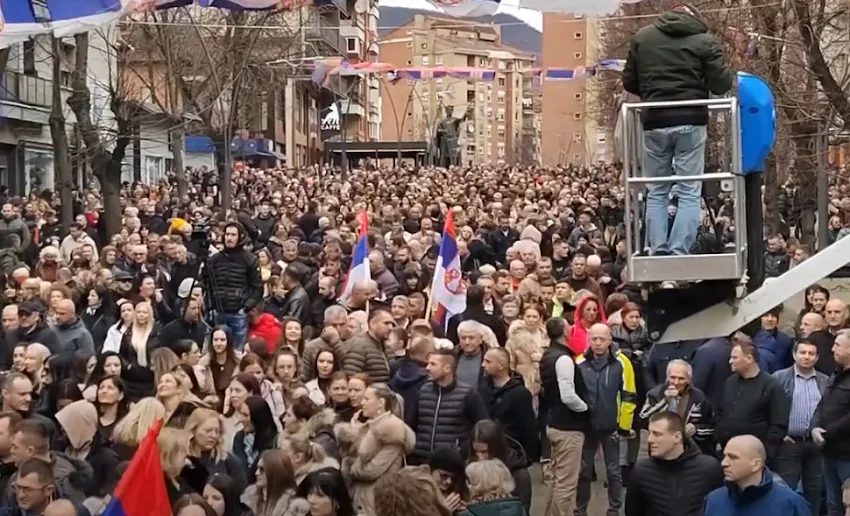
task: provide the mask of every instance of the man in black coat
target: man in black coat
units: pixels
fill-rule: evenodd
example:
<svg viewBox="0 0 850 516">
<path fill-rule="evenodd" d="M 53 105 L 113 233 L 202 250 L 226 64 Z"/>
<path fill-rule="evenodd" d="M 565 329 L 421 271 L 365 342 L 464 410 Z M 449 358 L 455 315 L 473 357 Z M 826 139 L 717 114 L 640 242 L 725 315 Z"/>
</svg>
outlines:
<svg viewBox="0 0 850 516">
<path fill-rule="evenodd" d="M 530 464 L 539 460 L 540 445 L 531 392 L 525 387 L 522 377 L 512 374 L 510 367 L 510 354 L 503 348 L 491 348 L 485 354 L 481 364 L 486 376 L 479 384 L 479 391 L 487 409 L 490 419 L 498 423 L 504 435 L 513 439 L 521 445 Z"/>
<path fill-rule="evenodd" d="M 677 414 L 670 411 L 661 411 L 650 417 L 648 443 L 650 457 L 639 461 L 636 465 L 626 495 L 625 516 L 701 516 L 705 497 L 713 490 L 722 486 L 724 477 L 723 470 L 718 460 L 711 456 L 700 453 L 699 449 L 686 435 L 684 420 Z"/>
<path fill-rule="evenodd" d="M 455 344 L 459 343 L 458 331 L 457 330 L 460 323 L 467 320 L 474 320 L 490 328 L 494 333 L 500 345 L 504 346 L 507 338 L 505 329 L 498 317 L 487 313 L 484 304 L 485 291 L 483 287 L 479 285 L 472 285 L 467 290 L 466 310 L 462 313 L 454 316 L 449 320 L 446 335 L 449 340 Z"/>
<path fill-rule="evenodd" d="M 281 318 L 288 317 L 297 319 L 301 323 L 302 329 L 312 324 L 312 305 L 308 294 L 301 282 L 302 276 L 300 270 L 295 266 L 291 265 L 284 270 L 282 277 L 283 287 L 286 293 L 281 309 Z"/>
<path fill-rule="evenodd" d="M 248 325 L 247 314 L 262 300 L 263 284 L 258 267 L 257 257 L 244 248 L 247 238 L 241 224 L 229 223 L 225 226 L 224 249 L 209 259 L 210 292 L 215 302 L 213 307 L 217 312 L 216 316 L 218 324 L 226 324 L 232 332 L 235 348 L 239 351 L 243 349 L 248 333 Z"/>
</svg>

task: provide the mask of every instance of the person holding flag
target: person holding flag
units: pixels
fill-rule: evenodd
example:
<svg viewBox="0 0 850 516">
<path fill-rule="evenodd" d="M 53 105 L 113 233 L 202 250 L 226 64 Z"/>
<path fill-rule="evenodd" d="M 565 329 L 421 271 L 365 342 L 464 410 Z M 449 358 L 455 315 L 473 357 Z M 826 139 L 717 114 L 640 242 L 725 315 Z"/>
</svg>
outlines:
<svg viewBox="0 0 850 516">
<path fill-rule="evenodd" d="M 160 419 L 155 422 L 143 439 L 124 473 L 102 516 L 168 516 L 172 514 L 170 502 L 165 482 L 165 476 L 161 461 L 159 448 L 157 440 L 164 422 Z"/>
<path fill-rule="evenodd" d="M 369 225 L 368 216 L 365 210 L 360 213 L 359 218 L 360 225 L 358 239 L 352 254 L 351 264 L 337 300 L 339 304 L 348 307 L 352 292 L 356 284 L 371 280 L 371 272 L 369 259 L 368 238 L 368 231 Z"/>
<path fill-rule="evenodd" d="M 466 285 L 462 275 L 460 256 L 458 252 L 457 235 L 454 223 L 454 212 L 449 210 L 446 220 L 433 277 L 429 302 L 426 316 L 431 317 L 433 309 L 433 321 L 441 328 L 445 328 L 450 318 L 454 315 L 463 313 L 466 309 Z"/>
</svg>

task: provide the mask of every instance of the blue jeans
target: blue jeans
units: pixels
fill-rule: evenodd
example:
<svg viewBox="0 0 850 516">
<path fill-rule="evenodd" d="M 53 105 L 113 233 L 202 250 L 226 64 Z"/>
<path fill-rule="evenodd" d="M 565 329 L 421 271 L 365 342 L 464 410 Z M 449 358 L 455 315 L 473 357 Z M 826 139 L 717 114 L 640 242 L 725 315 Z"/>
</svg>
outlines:
<svg viewBox="0 0 850 516">
<path fill-rule="evenodd" d="M 232 336 L 234 349 L 239 352 L 243 351 L 248 334 L 248 324 L 247 315 L 241 312 L 237 313 L 222 313 L 220 312 L 215 315 L 216 324 L 225 325 L 230 329 Z"/>
<path fill-rule="evenodd" d="M 702 183 L 697 181 L 684 181 L 675 184 L 671 183 L 647 184 L 647 206 L 646 213 L 648 246 L 654 252 L 663 252 L 678 255 L 688 255 L 694 244 L 700 221 L 700 204 Z M 683 177 L 703 175 L 705 165 L 705 148 L 707 136 L 707 126 L 686 125 L 645 131 L 644 137 L 645 161 L 644 175 L 648 178 L 674 175 Z M 678 207 L 671 231 L 669 230 L 668 209 L 671 191 L 674 191 L 678 201 Z"/>
<path fill-rule="evenodd" d="M 850 476 L 850 461 L 844 460 L 839 460 L 823 457 L 823 479 L 827 498 L 828 516 L 843 516 L 845 513 L 842 501 L 842 485 Z M 813 507 L 813 513 L 816 513 Z"/>
</svg>

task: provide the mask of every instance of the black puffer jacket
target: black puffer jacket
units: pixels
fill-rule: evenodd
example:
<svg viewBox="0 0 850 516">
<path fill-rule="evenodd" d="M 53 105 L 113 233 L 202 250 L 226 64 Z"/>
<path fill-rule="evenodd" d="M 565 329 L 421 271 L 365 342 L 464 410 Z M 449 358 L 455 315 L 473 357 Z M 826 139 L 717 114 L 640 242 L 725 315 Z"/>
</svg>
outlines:
<svg viewBox="0 0 850 516">
<path fill-rule="evenodd" d="M 469 447 L 472 428 L 477 422 L 488 417 L 483 401 L 477 391 L 470 386 L 456 381 L 447 387 L 441 387 L 430 380 L 421 387 L 419 394 L 419 399 L 415 411 L 415 416 L 410 419 L 415 422 L 416 444 L 411 458 L 415 464 L 425 463 L 432 451 L 439 447 L 448 447 L 466 451 Z"/>
<path fill-rule="evenodd" d="M 640 460 L 634 468 L 626 495 L 625 516 L 701 516 L 703 512 L 703 502 L 708 493 L 723 485 L 723 471 L 719 462 L 716 458 L 700 453 L 699 449 L 690 439 L 686 439 L 684 453 L 674 460 L 648 458 Z"/>
<path fill-rule="evenodd" d="M 257 258 L 239 244 L 234 248 L 225 250 L 212 256 L 209 261 L 211 282 L 210 289 L 217 302 L 217 308 L 226 313 L 236 313 L 242 310 L 249 311 L 261 301 L 263 292 L 263 283 L 259 272 Z M 239 225 L 232 224 L 240 230 L 240 237 L 244 232 Z"/>
</svg>

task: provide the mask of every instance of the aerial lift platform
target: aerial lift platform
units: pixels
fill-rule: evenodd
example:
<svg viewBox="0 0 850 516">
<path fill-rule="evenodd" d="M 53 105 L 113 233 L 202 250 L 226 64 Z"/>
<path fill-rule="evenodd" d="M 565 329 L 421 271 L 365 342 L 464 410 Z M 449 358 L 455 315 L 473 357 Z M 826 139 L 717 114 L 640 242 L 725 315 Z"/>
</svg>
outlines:
<svg viewBox="0 0 850 516">
<path fill-rule="evenodd" d="M 640 287 L 647 305 L 645 316 L 650 337 L 655 343 L 729 336 L 812 284 L 830 275 L 850 262 L 850 238 L 839 240 L 779 277 L 764 282 L 764 245 L 761 185 L 765 162 L 776 141 L 774 95 L 762 78 L 739 72 L 736 97 L 687 101 L 627 103 L 622 106 L 620 114 L 624 137 L 624 172 L 627 256 L 626 281 Z M 647 185 L 661 182 L 674 183 L 684 182 L 680 176 L 643 177 L 641 171 L 644 158 L 641 113 L 649 109 L 705 105 L 718 123 L 726 126 L 723 145 L 729 154 L 719 159 L 722 170 L 687 179 L 704 183 L 719 183 L 719 188 L 733 200 L 735 242 L 707 254 L 648 256 L 644 253 L 644 193 Z M 678 282 L 680 288 L 659 288 L 664 282 Z"/>
</svg>

